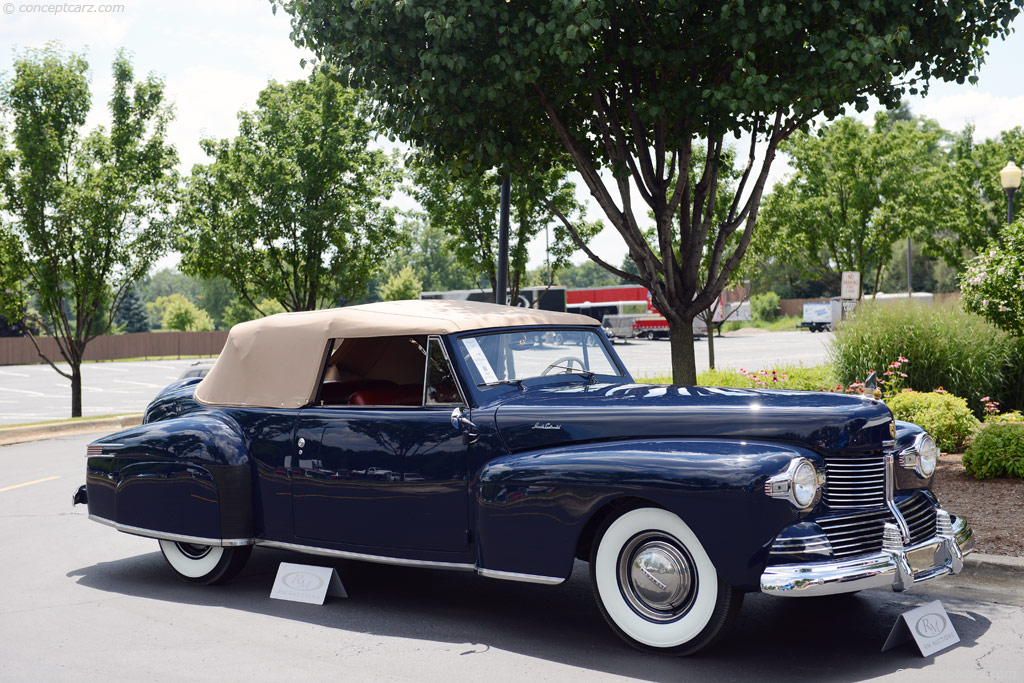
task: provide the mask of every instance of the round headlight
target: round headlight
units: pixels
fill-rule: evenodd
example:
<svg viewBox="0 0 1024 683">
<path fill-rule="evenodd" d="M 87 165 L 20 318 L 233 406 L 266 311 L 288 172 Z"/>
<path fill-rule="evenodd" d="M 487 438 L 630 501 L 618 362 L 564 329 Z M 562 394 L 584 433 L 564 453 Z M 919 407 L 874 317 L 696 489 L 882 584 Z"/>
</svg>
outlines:
<svg viewBox="0 0 1024 683">
<path fill-rule="evenodd" d="M 809 462 L 805 461 L 799 464 L 793 474 L 792 483 L 792 492 L 793 500 L 801 507 L 807 507 L 814 499 L 817 489 L 817 476 L 814 468 Z"/>
<path fill-rule="evenodd" d="M 924 435 L 918 445 L 919 453 L 919 465 L 921 473 L 925 476 L 930 476 L 934 473 L 940 452 L 933 439 L 930 435 Z"/>
</svg>

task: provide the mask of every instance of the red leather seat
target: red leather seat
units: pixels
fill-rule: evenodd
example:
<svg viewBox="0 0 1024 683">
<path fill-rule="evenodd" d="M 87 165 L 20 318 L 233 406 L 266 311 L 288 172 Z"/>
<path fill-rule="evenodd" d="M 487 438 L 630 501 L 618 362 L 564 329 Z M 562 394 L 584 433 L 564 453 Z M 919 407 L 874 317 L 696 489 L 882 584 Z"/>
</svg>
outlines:
<svg viewBox="0 0 1024 683">
<path fill-rule="evenodd" d="M 325 381 L 321 387 L 320 396 L 320 402 L 324 405 L 341 405 L 350 404 L 352 394 L 362 391 L 399 387 L 396 383 L 388 380 L 370 379 L 356 379 L 341 381 Z"/>
<path fill-rule="evenodd" d="M 418 384 L 411 384 L 392 388 L 372 389 L 357 392 L 350 397 L 349 405 L 376 406 L 391 405 L 418 406 L 422 405 L 423 386 Z"/>
</svg>

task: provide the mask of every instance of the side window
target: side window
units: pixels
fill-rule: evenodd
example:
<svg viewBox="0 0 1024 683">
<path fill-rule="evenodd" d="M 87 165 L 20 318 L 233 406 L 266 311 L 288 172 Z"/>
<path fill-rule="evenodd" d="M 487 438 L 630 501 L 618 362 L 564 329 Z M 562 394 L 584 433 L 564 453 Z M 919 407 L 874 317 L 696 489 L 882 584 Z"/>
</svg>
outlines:
<svg viewBox="0 0 1024 683">
<path fill-rule="evenodd" d="M 328 359 L 319 393 L 318 404 L 329 406 L 423 406 L 424 384 L 426 361 L 426 336 L 393 336 L 386 337 L 348 338 L 335 340 L 335 349 Z"/>
<path fill-rule="evenodd" d="M 461 405 L 465 403 L 461 396 L 455 376 L 441 340 L 436 337 L 429 337 L 427 348 L 427 365 L 425 385 L 425 405 Z"/>
</svg>

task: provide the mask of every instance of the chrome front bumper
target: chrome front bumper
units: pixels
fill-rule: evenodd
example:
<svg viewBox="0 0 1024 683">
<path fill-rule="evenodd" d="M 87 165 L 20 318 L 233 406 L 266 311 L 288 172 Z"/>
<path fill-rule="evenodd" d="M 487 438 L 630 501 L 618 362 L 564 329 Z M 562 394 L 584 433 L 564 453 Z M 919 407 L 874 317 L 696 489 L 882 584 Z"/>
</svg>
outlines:
<svg viewBox="0 0 1024 683">
<path fill-rule="evenodd" d="M 962 517 L 951 522 L 948 513 L 939 509 L 936 535 L 929 540 L 904 548 L 897 526 L 887 523 L 882 550 L 878 553 L 835 561 L 768 566 L 760 578 L 760 592 L 772 595 L 794 597 L 809 597 L 853 592 L 871 588 L 890 587 L 896 591 L 906 590 L 915 583 L 950 574 L 957 574 L 963 569 L 963 557 L 971 552 L 974 546 L 973 531 Z"/>
</svg>

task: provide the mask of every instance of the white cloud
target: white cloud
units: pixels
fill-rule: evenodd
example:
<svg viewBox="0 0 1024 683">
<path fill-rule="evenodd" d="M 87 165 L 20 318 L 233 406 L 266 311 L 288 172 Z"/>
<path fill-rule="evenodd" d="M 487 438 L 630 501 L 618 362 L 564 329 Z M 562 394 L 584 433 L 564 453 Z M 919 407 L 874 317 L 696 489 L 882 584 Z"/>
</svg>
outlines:
<svg viewBox="0 0 1024 683">
<path fill-rule="evenodd" d="M 1024 95 L 1012 96 L 1002 96 L 970 89 L 965 89 L 953 94 L 923 99 L 913 105 L 913 112 L 937 120 L 946 130 L 959 131 L 972 122 L 975 127 L 975 139 L 980 140 L 995 137 L 1001 132 L 1024 124 Z"/>
</svg>

